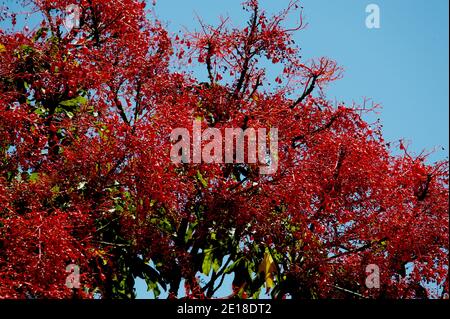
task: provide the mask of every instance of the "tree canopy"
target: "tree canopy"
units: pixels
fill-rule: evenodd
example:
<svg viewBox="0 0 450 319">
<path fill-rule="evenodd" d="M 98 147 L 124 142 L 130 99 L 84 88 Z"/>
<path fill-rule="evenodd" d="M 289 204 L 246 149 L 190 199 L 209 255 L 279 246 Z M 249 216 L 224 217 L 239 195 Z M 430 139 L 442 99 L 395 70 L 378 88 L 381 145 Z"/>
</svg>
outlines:
<svg viewBox="0 0 450 319">
<path fill-rule="evenodd" d="M 342 69 L 333 60 L 323 57 L 304 62 L 292 35 L 304 29 L 303 19 L 295 27 L 284 22 L 289 14 L 302 14 L 298 1 L 291 1 L 283 11 L 269 16 L 256 0 L 242 3 L 249 24 L 235 27 L 227 18 L 212 26 L 199 20 L 199 31 L 172 34 L 148 12 L 151 4 L 135 0 L 29 0 L 21 2 L 39 21 L 35 28 L 0 30 L 0 298 L 135 298 L 135 278 L 143 278 L 156 297 L 164 290 L 174 299 L 183 284 L 187 298 L 214 298 L 228 275 L 232 275 L 229 298 L 257 298 L 263 293 L 275 298 L 430 298 L 429 283 L 435 283 L 448 293 L 448 161 L 428 164 L 426 154 L 412 156 L 405 145 L 385 142 L 379 124 L 368 124 L 363 116 L 373 111 L 373 106 L 336 104 L 326 98 L 325 85 L 342 77 Z M 272 175 L 260 175 L 257 163 L 174 163 L 170 158 L 173 128 L 191 128 L 196 119 L 206 128 L 278 128 L 278 170 Z M 380 288 L 371 290 L 365 285 L 367 265 L 378 265 L 380 273 Z M 79 266 L 81 289 L 66 287 L 67 265 Z M 72 4 L 79 8 L 79 26 L 66 28 L 67 8 Z M 10 11 L 0 17 L 15 26 L 18 14 Z M 201 68 L 206 76 L 198 79 L 191 70 Z M 393 148 L 400 148 L 400 155 L 394 155 Z"/>
</svg>

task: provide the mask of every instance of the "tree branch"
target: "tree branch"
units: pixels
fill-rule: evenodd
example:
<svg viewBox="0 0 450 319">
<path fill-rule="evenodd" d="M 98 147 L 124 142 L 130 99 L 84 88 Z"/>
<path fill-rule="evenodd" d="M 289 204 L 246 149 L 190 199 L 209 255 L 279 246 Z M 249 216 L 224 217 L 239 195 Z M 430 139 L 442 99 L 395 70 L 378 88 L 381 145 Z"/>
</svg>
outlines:
<svg viewBox="0 0 450 319">
<path fill-rule="evenodd" d="M 325 130 L 331 128 L 331 127 L 338 118 L 339 116 L 338 114 L 334 114 L 330 119 L 328 123 L 312 131 L 309 135 L 312 136 Z M 304 135 L 300 135 L 295 137 L 292 139 L 292 147 L 295 148 L 299 145 L 295 144 L 300 141 L 305 139 L 307 137 Z"/>
<path fill-rule="evenodd" d="M 327 260 L 331 260 L 335 259 L 351 254 L 363 251 L 372 247 L 384 241 L 388 240 L 387 236 L 377 241 L 369 243 L 359 248 L 351 250 L 341 253 L 331 257 L 327 258 Z"/>
<path fill-rule="evenodd" d="M 298 105 L 303 102 L 303 100 L 309 96 L 313 91 L 315 87 L 318 76 L 317 75 L 313 75 L 311 79 L 311 83 L 307 89 L 304 92 L 290 107 L 290 109 L 293 109 Z"/>
<path fill-rule="evenodd" d="M 215 82 L 213 74 L 212 65 L 212 54 L 213 50 L 211 42 L 209 40 L 207 50 L 206 63 L 207 67 L 208 75 L 211 85 Z"/>
<path fill-rule="evenodd" d="M 256 53 L 256 51 L 252 53 L 251 51 L 251 47 L 253 43 L 253 39 L 257 29 L 258 23 L 258 8 L 259 7 L 255 6 L 251 23 L 251 29 L 248 37 L 244 47 L 244 61 L 241 73 L 240 72 L 240 77 L 236 86 L 233 96 L 236 99 L 241 91 L 247 76 L 249 69 L 251 60 Z"/>
</svg>

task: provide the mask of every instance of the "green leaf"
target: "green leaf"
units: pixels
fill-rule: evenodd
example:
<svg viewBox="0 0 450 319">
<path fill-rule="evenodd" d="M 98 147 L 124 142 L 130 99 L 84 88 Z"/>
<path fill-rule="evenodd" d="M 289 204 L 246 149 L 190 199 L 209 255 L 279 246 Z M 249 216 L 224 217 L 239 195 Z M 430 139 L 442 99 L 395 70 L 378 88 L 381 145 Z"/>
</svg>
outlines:
<svg viewBox="0 0 450 319">
<path fill-rule="evenodd" d="M 33 52 L 34 51 L 33 47 L 32 47 L 28 45 L 25 44 L 21 46 L 21 49 L 24 54 L 27 55 Z"/>
<path fill-rule="evenodd" d="M 207 188 L 206 187 L 208 186 L 208 182 L 205 180 L 200 172 L 201 171 L 197 171 L 197 179 L 202 183 L 203 187 Z"/>
<path fill-rule="evenodd" d="M 46 110 L 42 107 L 37 108 L 34 112 L 34 113 L 38 115 L 42 115 L 46 114 Z"/>
<path fill-rule="evenodd" d="M 174 230 L 171 223 L 170 222 L 167 217 L 155 217 L 150 219 L 150 222 L 156 225 L 158 225 L 159 229 L 167 233 L 173 233 L 174 231 Z"/>
<path fill-rule="evenodd" d="M 197 225 L 197 223 L 189 223 L 188 227 L 186 231 L 185 237 L 184 239 L 185 243 L 188 243 L 192 238 L 193 233 Z"/>
<path fill-rule="evenodd" d="M 153 292 L 155 298 L 158 298 L 161 293 L 160 289 L 159 288 L 158 283 L 154 282 L 150 280 L 146 281 L 147 285 L 147 291 L 149 292 Z"/>
<path fill-rule="evenodd" d="M 42 36 L 44 32 L 48 31 L 49 30 L 45 27 L 41 27 L 36 33 L 34 37 L 33 36 L 33 41 L 35 42 L 39 40 Z"/>
<path fill-rule="evenodd" d="M 243 257 L 241 257 L 235 261 L 230 265 L 227 267 L 224 273 L 228 274 L 232 273 L 237 266 L 243 261 Z"/>
<path fill-rule="evenodd" d="M 153 292 L 156 298 L 161 294 L 160 285 L 164 291 L 167 287 L 160 274 L 152 267 L 146 262 L 139 258 L 135 259 L 134 276 L 136 277 L 140 277 L 144 279 L 147 285 L 147 291 Z"/>
<path fill-rule="evenodd" d="M 274 275 L 277 271 L 275 263 L 270 252 L 266 250 L 263 260 L 259 266 L 258 272 L 263 273 L 264 273 L 265 277 L 266 287 L 269 289 L 273 287 L 274 285 Z"/>
<path fill-rule="evenodd" d="M 221 261 L 219 259 L 215 258 L 214 257 L 214 261 L 212 265 L 213 270 L 217 273 L 219 270 L 221 265 Z"/>
<path fill-rule="evenodd" d="M 74 115 L 72 112 L 68 111 L 66 111 L 66 115 L 71 119 L 75 116 Z"/>
<path fill-rule="evenodd" d="M 253 299 L 259 299 L 261 292 L 261 287 L 255 291 L 252 296 Z"/>
<path fill-rule="evenodd" d="M 202 265 L 202 273 L 206 275 L 209 275 L 210 272 L 212 267 L 213 259 L 213 255 L 212 253 L 213 249 L 211 248 L 209 249 L 205 249 L 204 252 L 204 259 Z"/>
<path fill-rule="evenodd" d="M 30 182 L 34 183 L 38 181 L 39 179 L 39 173 L 35 173 L 37 172 L 30 174 L 29 179 Z"/>
<path fill-rule="evenodd" d="M 51 188 L 51 192 L 55 194 L 58 194 L 60 191 L 60 187 L 57 185 L 55 185 L 55 186 Z"/>
<path fill-rule="evenodd" d="M 59 105 L 63 107 L 63 109 L 69 111 L 77 109 L 80 105 L 83 105 L 87 103 L 87 98 L 86 98 L 82 96 L 78 96 L 75 98 L 60 102 Z"/>
</svg>

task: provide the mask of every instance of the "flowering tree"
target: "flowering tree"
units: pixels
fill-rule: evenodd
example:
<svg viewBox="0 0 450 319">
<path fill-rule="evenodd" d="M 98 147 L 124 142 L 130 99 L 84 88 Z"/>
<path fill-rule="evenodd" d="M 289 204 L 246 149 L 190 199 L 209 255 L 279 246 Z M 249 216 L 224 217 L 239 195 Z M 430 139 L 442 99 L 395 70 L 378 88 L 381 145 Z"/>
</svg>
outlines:
<svg viewBox="0 0 450 319">
<path fill-rule="evenodd" d="M 384 142 L 379 125 L 368 125 L 361 117 L 373 109 L 362 106 L 335 105 L 325 98 L 324 86 L 341 77 L 341 68 L 327 57 L 303 62 L 292 37 L 305 26 L 300 18 L 298 26 L 285 26 L 287 14 L 301 11 L 296 1 L 290 2 L 285 10 L 271 17 L 253 0 L 242 4 L 249 17 L 248 25 L 240 29 L 224 19 L 215 27 L 199 21 L 200 31 L 172 37 L 156 19 L 150 19 L 144 2 L 133 0 L 23 0 L 23 5 L 39 22 L 35 28 L 15 31 L 17 13 L 6 11 L 0 18 L 11 21 L 11 30 L 0 30 L 0 298 L 70 298 L 75 297 L 134 298 L 135 278 L 143 278 L 157 297 L 164 290 L 174 299 L 183 284 L 188 298 L 214 298 L 228 275 L 233 279 L 229 297 L 256 298 L 265 292 L 275 298 L 415 298 L 438 297 L 429 292 L 430 283 L 443 287 L 443 293 L 448 292 L 448 162 L 426 164 L 426 155 L 412 156 L 403 144 L 399 145 L 402 155 L 392 156 L 391 144 Z M 191 128 L 196 119 L 205 128 L 278 128 L 278 169 L 271 175 L 261 175 L 256 163 L 174 163 L 170 157 L 173 128 Z M 379 271 L 379 286 L 366 285 L 369 265 Z M 65 285 L 74 264 L 80 272 L 79 285 Z M 67 8 L 75 8 L 76 23 L 67 28 Z M 206 78 L 197 80 L 189 70 L 202 66 Z M 275 78 L 273 70 L 281 70 Z"/>
</svg>

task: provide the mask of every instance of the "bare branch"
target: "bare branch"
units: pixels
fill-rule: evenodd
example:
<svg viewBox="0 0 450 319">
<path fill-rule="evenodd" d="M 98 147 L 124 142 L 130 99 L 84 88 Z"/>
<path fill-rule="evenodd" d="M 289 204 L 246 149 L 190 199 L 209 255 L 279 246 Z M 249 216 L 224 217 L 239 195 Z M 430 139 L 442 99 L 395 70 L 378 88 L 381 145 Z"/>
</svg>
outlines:
<svg viewBox="0 0 450 319">
<path fill-rule="evenodd" d="M 307 87 L 303 93 L 290 107 L 290 109 L 293 109 L 298 105 L 304 101 L 304 99 L 308 97 L 313 91 L 315 87 L 318 76 L 317 75 L 313 75 L 311 78 L 311 82 L 309 86 L 310 87 Z"/>
</svg>

